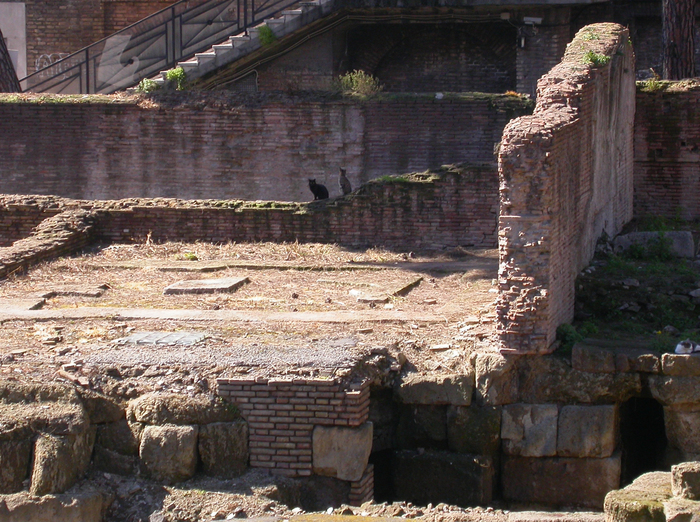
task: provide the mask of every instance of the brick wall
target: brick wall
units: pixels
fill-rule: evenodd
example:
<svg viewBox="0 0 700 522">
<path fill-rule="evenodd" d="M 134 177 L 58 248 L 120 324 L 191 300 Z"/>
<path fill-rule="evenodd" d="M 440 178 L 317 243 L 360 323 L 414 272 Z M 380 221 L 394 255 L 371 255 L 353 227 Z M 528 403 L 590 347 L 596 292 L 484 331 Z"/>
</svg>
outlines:
<svg viewBox="0 0 700 522">
<path fill-rule="evenodd" d="M 3 103 L 0 96 L 0 119 L 14 124 L 0 128 L 0 193 L 31 194 L 51 194 L 80 199 L 115 199 L 127 197 L 163 197 L 301 201 L 313 199 L 306 180 L 310 177 L 327 186 L 332 197 L 340 193 L 337 178 L 338 166 L 345 167 L 354 188 L 375 177 L 455 163 L 494 163 L 493 146 L 500 138 L 503 127 L 513 117 L 530 112 L 530 103 L 518 97 L 499 95 L 451 95 L 437 101 L 434 96 L 410 96 L 388 95 L 369 101 L 260 95 L 256 97 L 200 93 L 170 99 L 171 105 L 140 104 L 137 97 L 123 103 L 119 98 L 97 98 L 93 103 L 80 103 L 55 97 L 55 103 Z"/>
<path fill-rule="evenodd" d="M 561 63 L 539 81 L 537 106 L 533 115 L 512 121 L 505 129 L 499 157 L 500 192 L 501 200 L 499 230 L 500 265 L 499 270 L 498 327 L 502 349 L 528 353 L 545 353 L 552 350 L 557 326 L 573 318 L 575 275 L 591 260 L 597 239 L 603 231 L 614 236 L 632 216 L 632 187 L 633 183 L 632 132 L 634 117 L 634 59 L 626 28 L 613 24 L 596 24 L 582 29 L 569 47 Z M 585 61 L 587 52 L 609 57 L 609 64 L 595 67 Z"/>
<path fill-rule="evenodd" d="M 672 88 L 657 92 L 644 92 L 641 88 L 637 92 L 637 110 L 635 118 L 634 147 L 634 217 L 655 216 L 692 220 L 700 218 L 700 92 L 695 88 L 690 88 L 674 83 Z"/>
</svg>

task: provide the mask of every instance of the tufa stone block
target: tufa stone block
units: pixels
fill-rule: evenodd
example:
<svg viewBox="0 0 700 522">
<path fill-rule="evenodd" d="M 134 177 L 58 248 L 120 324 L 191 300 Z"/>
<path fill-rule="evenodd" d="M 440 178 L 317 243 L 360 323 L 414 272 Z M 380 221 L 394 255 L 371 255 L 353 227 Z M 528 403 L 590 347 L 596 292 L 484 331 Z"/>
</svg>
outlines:
<svg viewBox="0 0 700 522">
<path fill-rule="evenodd" d="M 602 348 L 585 344 L 585 341 L 574 345 L 572 349 L 572 366 L 574 370 L 592 373 L 613 373 L 616 371 L 615 356 L 613 352 Z"/>
<path fill-rule="evenodd" d="M 690 500 L 700 500 L 700 462 L 686 462 L 673 466 L 671 470 L 672 480 L 672 492 L 674 496 Z"/>
<path fill-rule="evenodd" d="M 620 490 L 610 491 L 606 496 L 604 502 L 604 509 L 607 522 L 628 522 L 632 521 L 647 522 L 666 522 L 663 503 L 671 499 L 671 478 L 669 472 L 653 472 L 644 474 L 634 480 L 631 484 Z"/>
<path fill-rule="evenodd" d="M 142 434 L 139 452 L 141 469 L 146 474 L 156 481 L 172 484 L 191 478 L 195 473 L 197 461 L 197 438 L 198 430 L 197 426 L 169 426 L 147 426 Z"/>
<path fill-rule="evenodd" d="M 474 388 L 474 374 L 460 375 L 425 375 L 414 373 L 405 375 L 394 391 L 400 402 L 407 404 L 440 405 L 451 405 L 468 406 L 471 402 L 472 393 Z"/>
<path fill-rule="evenodd" d="M 576 457 L 581 458 L 588 457 L 603 458 L 610 457 L 615 449 L 615 444 L 617 433 L 618 422 L 617 405 L 603 405 L 601 406 L 563 406 L 559 414 L 557 441 L 557 455 L 564 457 Z"/>
<path fill-rule="evenodd" d="M 680 450 L 685 454 L 700 453 L 700 405 L 696 404 L 689 405 L 680 405 L 668 407 L 664 407 L 664 416 L 666 435 L 670 445 Z"/>
<path fill-rule="evenodd" d="M 199 455 L 202 462 L 204 472 L 210 475 L 222 477 L 231 477 L 240 475 L 245 471 L 248 461 L 248 424 L 242 420 L 229 423 L 216 423 L 200 426 L 198 442 Z"/>
<path fill-rule="evenodd" d="M 142 396 L 130 402 L 127 411 L 127 419 L 131 422 L 140 422 L 152 425 L 174 424 L 179 425 L 209 424 L 215 422 L 227 422 L 237 420 L 240 416 L 238 410 L 234 405 L 215 397 L 206 395 L 188 396 L 179 394 L 163 393 L 150 393 Z"/>
<path fill-rule="evenodd" d="M 518 391 L 518 376 L 515 365 L 516 357 L 508 357 L 495 353 L 480 353 L 474 358 L 475 374 L 476 398 L 479 404 L 493 406 L 516 402 Z"/>
<path fill-rule="evenodd" d="M 351 428 L 316 426 L 313 431 L 313 470 L 315 474 L 336 478 L 348 481 L 359 481 L 367 466 L 372 447 L 372 422 L 367 422 L 356 428 Z"/>
<path fill-rule="evenodd" d="M 96 443 L 108 450 L 124 455 L 137 455 L 139 447 L 139 436 L 143 429 L 143 425 L 139 423 L 129 424 L 125 419 L 115 422 L 99 425 L 97 428 L 97 434 Z"/>
<path fill-rule="evenodd" d="M 557 436 L 558 406 L 549 404 L 538 405 L 522 404 L 505 405 L 502 411 L 501 434 L 504 454 L 530 457 L 556 456 L 557 446 Z"/>
<path fill-rule="evenodd" d="M 664 353 L 661 358 L 661 368 L 663 374 L 673 376 L 684 376 L 688 377 L 695 376 L 700 376 L 700 356 L 688 354 L 680 354 Z"/>
<path fill-rule="evenodd" d="M 473 405 L 469 407 L 452 407 L 447 410 L 447 432 L 448 446 L 450 450 L 459 453 L 468 453 L 484 455 L 497 455 L 500 445 L 500 439 L 502 410 L 502 406 L 487 406 L 481 407 Z"/>
<path fill-rule="evenodd" d="M 95 436 L 95 429 L 89 429 L 80 434 L 75 434 L 60 436 L 45 434 L 40 434 L 35 443 L 30 486 L 30 493 L 37 496 L 64 492 L 72 486 L 86 472 L 90 462 Z"/>
</svg>

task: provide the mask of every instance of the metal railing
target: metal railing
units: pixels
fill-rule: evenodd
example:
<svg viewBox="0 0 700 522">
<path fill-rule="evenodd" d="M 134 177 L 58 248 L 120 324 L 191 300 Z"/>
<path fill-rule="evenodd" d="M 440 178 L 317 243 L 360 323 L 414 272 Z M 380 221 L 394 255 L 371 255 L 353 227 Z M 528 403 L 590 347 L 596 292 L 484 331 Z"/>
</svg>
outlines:
<svg viewBox="0 0 700 522">
<path fill-rule="evenodd" d="M 22 79 L 21 86 L 24 91 L 70 94 L 93 93 L 107 94 L 136 85 L 143 79 L 174 66 L 178 61 L 208 49 L 214 44 L 220 43 L 228 37 L 239 34 L 295 4 L 300 0 L 182 0 L 108 37 L 78 51 Z"/>
</svg>

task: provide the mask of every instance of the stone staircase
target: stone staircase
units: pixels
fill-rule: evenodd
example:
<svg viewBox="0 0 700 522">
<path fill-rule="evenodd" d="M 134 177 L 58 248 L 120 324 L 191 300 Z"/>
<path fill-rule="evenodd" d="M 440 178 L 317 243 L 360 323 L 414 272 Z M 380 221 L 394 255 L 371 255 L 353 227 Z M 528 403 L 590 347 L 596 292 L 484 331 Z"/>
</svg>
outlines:
<svg viewBox="0 0 700 522">
<path fill-rule="evenodd" d="M 203 52 L 198 53 L 186 60 L 176 63 L 185 71 L 188 81 L 195 80 L 215 70 L 247 56 L 263 47 L 259 33 L 261 29 L 266 26 L 270 29 L 277 39 L 281 39 L 318 20 L 329 14 L 333 11 L 333 0 L 314 0 L 299 3 L 296 8 L 282 11 L 279 17 L 267 19 L 257 26 L 249 28 L 246 34 L 235 35 Z M 161 71 L 159 75 L 151 79 L 163 87 L 167 81 L 167 71 Z"/>
</svg>

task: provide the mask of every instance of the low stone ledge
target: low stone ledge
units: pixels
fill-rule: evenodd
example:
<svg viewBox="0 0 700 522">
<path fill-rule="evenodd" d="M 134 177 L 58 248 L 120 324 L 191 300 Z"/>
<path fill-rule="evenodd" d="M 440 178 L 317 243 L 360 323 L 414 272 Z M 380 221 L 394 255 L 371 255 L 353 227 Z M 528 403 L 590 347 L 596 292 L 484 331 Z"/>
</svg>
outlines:
<svg viewBox="0 0 700 522">
<path fill-rule="evenodd" d="M 613 373 L 616 371 L 615 358 L 615 354 L 611 351 L 595 346 L 591 346 L 582 342 L 576 344 L 572 349 L 572 366 L 574 370 L 592 373 Z"/>
<path fill-rule="evenodd" d="M 237 420 L 240 416 L 237 408 L 233 405 L 215 397 L 202 395 L 198 395 L 194 397 L 178 394 L 149 393 L 142 396 L 130 402 L 127 409 L 127 417 L 130 422 L 140 422 L 151 425 L 173 424 L 178 425 L 202 425 L 217 422 L 228 422 Z"/>
<path fill-rule="evenodd" d="M 22 492 L 9 495 L 0 495 L 0 520 L 11 522 L 27 521 L 36 522 L 101 522 L 107 509 L 112 502 L 112 498 L 97 489 L 83 486 L 79 492 L 54 495 L 34 496 L 27 492 Z"/>
<path fill-rule="evenodd" d="M 661 367 L 663 375 L 676 376 L 700 376 L 700 356 L 696 355 L 686 355 L 666 353 L 661 356 Z"/>
<path fill-rule="evenodd" d="M 518 386 L 518 375 L 517 371 L 518 357 L 508 357 L 495 353 L 478 353 L 474 359 L 476 396 L 477 402 L 481 405 L 495 406 L 517 402 Z"/>
<path fill-rule="evenodd" d="M 700 396 L 700 376 L 670 375 L 651 375 L 649 378 L 649 388 L 653 397 L 663 405 L 667 406 L 697 403 Z"/>
</svg>

